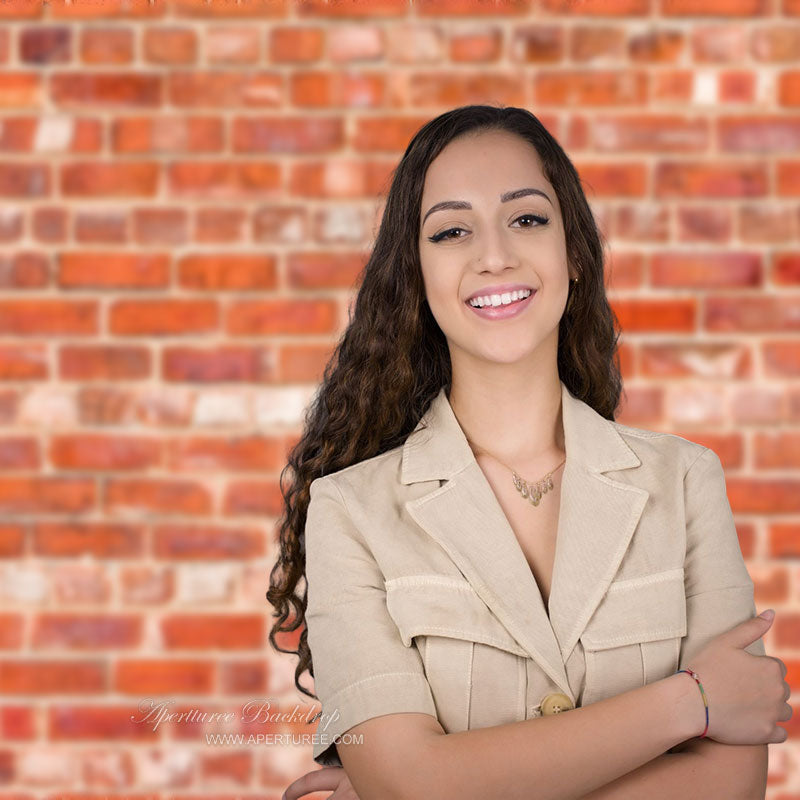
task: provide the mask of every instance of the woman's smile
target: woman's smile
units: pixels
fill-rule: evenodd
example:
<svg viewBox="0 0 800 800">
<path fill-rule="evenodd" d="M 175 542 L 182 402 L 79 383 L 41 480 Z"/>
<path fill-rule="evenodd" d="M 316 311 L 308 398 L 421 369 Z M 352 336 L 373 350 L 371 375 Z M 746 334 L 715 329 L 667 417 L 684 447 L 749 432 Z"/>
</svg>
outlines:
<svg viewBox="0 0 800 800">
<path fill-rule="evenodd" d="M 467 307 L 479 317 L 489 320 L 500 320 L 515 317 L 524 312 L 532 303 L 536 294 L 536 290 L 530 290 L 527 295 L 515 300 L 506 293 L 499 295 L 487 295 L 493 303 L 479 307 L 472 305 L 470 301 L 466 301 Z M 501 305 L 494 304 L 502 300 Z M 506 299 L 512 302 L 505 303 Z M 517 294 L 525 294 L 523 291 Z"/>
</svg>

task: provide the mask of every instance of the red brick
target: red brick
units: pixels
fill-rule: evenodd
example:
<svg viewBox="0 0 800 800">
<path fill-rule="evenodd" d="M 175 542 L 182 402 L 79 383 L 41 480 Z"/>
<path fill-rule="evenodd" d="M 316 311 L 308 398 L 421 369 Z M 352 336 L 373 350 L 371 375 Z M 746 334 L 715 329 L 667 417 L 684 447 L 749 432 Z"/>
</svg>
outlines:
<svg viewBox="0 0 800 800">
<path fill-rule="evenodd" d="M 155 163 L 127 163 L 123 162 L 107 163 L 92 162 L 74 163 L 61 166 L 61 190 L 66 196 L 87 197 L 102 197 L 125 196 L 152 197 L 156 194 L 158 187 L 159 165 Z"/>
<path fill-rule="evenodd" d="M 98 304 L 94 301 L 55 299 L 40 299 L 38 300 L 14 300 L 0 301 L 0 334 L 29 335 L 58 334 L 81 335 L 98 333 Z"/>
<path fill-rule="evenodd" d="M 505 69 L 495 72 L 470 70 L 464 73 L 460 71 L 451 73 L 439 71 L 416 72 L 409 76 L 407 104 L 412 108 L 449 106 L 489 103 L 499 105 L 524 106 L 528 104 L 523 78 L 516 74 L 509 74 Z"/>
<path fill-rule="evenodd" d="M 15 477 L 7 476 L 0 480 L 0 512 L 9 513 L 75 513 L 89 510 L 94 507 L 96 500 L 94 479 L 53 477 Z"/>
<path fill-rule="evenodd" d="M 228 310 L 225 329 L 229 335 L 260 335 L 290 333 L 314 334 L 334 332 L 337 323 L 336 314 L 336 305 L 333 301 L 315 300 L 274 300 L 272 301 L 241 301 L 233 303 Z"/>
<path fill-rule="evenodd" d="M 47 64 L 68 63 L 72 57 L 72 31 L 66 26 L 40 26 L 24 28 L 19 31 L 19 51 L 20 61 L 24 63 L 40 64 Z"/>
<path fill-rule="evenodd" d="M 25 622 L 24 618 L 22 614 L 7 613 L 0 613 L 0 649 L 21 649 L 23 641 Z"/>
<path fill-rule="evenodd" d="M 776 182 L 776 192 L 777 196 L 790 197 L 800 197 L 800 161 L 778 161 L 775 166 L 777 179 Z"/>
<path fill-rule="evenodd" d="M 64 380 L 134 380 L 147 378 L 152 374 L 151 351 L 145 347 L 109 345 L 105 346 L 100 345 L 70 346 L 61 347 L 58 353 L 59 377 Z"/>
<path fill-rule="evenodd" d="M 36 648 L 91 648 L 110 648 L 114 649 L 136 647 L 141 644 L 142 634 L 141 618 L 132 615 L 110 614 L 89 614 L 84 612 L 71 614 L 43 613 L 33 617 L 32 646 Z"/>
<path fill-rule="evenodd" d="M 597 69 L 590 72 L 582 70 L 567 70 L 557 71 L 539 70 L 534 78 L 534 98 L 536 103 L 541 103 L 577 107 L 589 105 L 644 105 L 647 100 L 647 76 L 645 72 L 634 70 L 603 70 Z"/>
<path fill-rule="evenodd" d="M 765 17 L 770 11 L 768 0 L 661 0 L 660 13 L 665 16 L 720 16 L 749 17 Z"/>
<path fill-rule="evenodd" d="M 277 288 L 277 273 L 275 257 L 271 255 L 228 254 L 196 254 L 183 257 L 178 264 L 178 283 L 181 287 L 193 290 L 217 291 L 228 290 L 268 290 Z"/>
<path fill-rule="evenodd" d="M 0 706 L 0 736 L 4 740 L 32 740 L 36 738 L 36 713 L 34 709 L 27 705 L 25 706 Z"/>
<path fill-rule="evenodd" d="M 0 4 L 0 20 L 30 20 L 42 17 L 46 6 L 42 3 L 33 3 L 28 0 L 8 0 L 7 2 Z"/>
<path fill-rule="evenodd" d="M 752 378 L 754 373 L 750 349 L 746 345 L 733 342 L 709 343 L 643 344 L 640 349 L 640 375 L 659 380 L 667 378 L 705 378 L 712 377 L 718 380 Z"/>
<path fill-rule="evenodd" d="M 623 28 L 595 24 L 582 26 L 578 25 L 571 29 L 569 52 L 570 59 L 575 62 L 587 62 L 599 58 L 614 58 L 621 59 L 625 57 L 626 33 Z"/>
<path fill-rule="evenodd" d="M 190 71 L 172 73 L 168 76 L 167 93 L 167 102 L 171 105 L 182 107 L 224 108 L 229 107 L 280 107 L 285 101 L 284 75 L 276 71 L 266 72 L 256 72 L 249 70 L 245 73 L 234 71 L 216 71 L 195 69 Z"/>
<path fill-rule="evenodd" d="M 624 197 L 643 197 L 647 190 L 647 170 L 644 164 L 636 163 L 578 163 L 574 164 L 578 170 L 584 190 L 590 200 L 597 196 Z"/>
<path fill-rule="evenodd" d="M 114 152 L 123 154 L 140 153 L 202 153 L 207 152 L 218 153 L 222 151 L 225 145 L 224 123 L 221 118 L 210 116 L 189 116 L 166 115 L 157 117 L 148 117 L 136 116 L 112 120 L 110 124 L 111 147 Z"/>
<path fill-rule="evenodd" d="M 89 64 L 130 64 L 135 58 L 133 30 L 107 27 L 98 27 L 82 31 L 79 49 L 79 56 L 82 63 Z"/>
<path fill-rule="evenodd" d="M 502 56 L 503 41 L 501 31 L 493 30 L 485 33 L 468 33 L 455 35 L 451 38 L 449 56 L 451 61 L 455 63 L 490 63 L 497 62 Z"/>
<path fill-rule="evenodd" d="M 696 304 L 693 299 L 653 300 L 637 299 L 639 300 L 618 300 L 613 303 L 614 310 L 624 331 L 630 333 L 641 331 L 660 331 L 687 332 L 695 330 Z"/>
<path fill-rule="evenodd" d="M 44 558 L 90 556 L 100 559 L 140 557 L 144 555 L 144 530 L 137 526 L 110 522 L 93 522 L 66 521 L 62 522 L 41 522 L 33 527 L 33 553 Z"/>
<path fill-rule="evenodd" d="M 36 109 L 43 102 L 43 80 L 41 76 L 33 72 L 19 72 L 17 73 L 7 73 L 0 75 L 0 109 L 7 108 L 23 108 Z"/>
<path fill-rule="evenodd" d="M 277 376 L 280 380 L 288 382 L 306 382 L 317 383 L 321 381 L 324 368 L 331 355 L 331 347 L 327 345 L 305 344 L 287 344 L 279 348 Z"/>
<path fill-rule="evenodd" d="M 23 435 L 13 436 L 6 436 L 0 435 L 0 470 L 9 469 L 7 470 L 38 469 L 42 466 L 38 442 L 35 438 Z"/>
<path fill-rule="evenodd" d="M 800 509 L 800 481 L 785 479 L 763 479 L 726 476 L 728 498 L 734 513 L 778 514 L 785 513 L 797 513 Z"/>
<path fill-rule="evenodd" d="M 164 525 L 156 527 L 153 534 L 154 538 L 153 552 L 156 557 L 195 560 L 248 559 L 265 554 L 265 534 L 257 528 L 228 528 L 209 526 Z"/>
<path fill-rule="evenodd" d="M 275 482 L 265 481 L 251 481 L 237 480 L 230 481 L 226 488 L 225 496 L 223 500 L 223 514 L 231 517 L 239 515 L 252 516 L 252 515 L 273 517 L 282 514 L 283 501 Z"/>
<path fill-rule="evenodd" d="M 650 14 L 650 0 L 582 0 L 578 3 L 574 0 L 541 0 L 541 7 L 544 11 L 560 15 L 574 14 L 581 17 L 586 16 L 642 16 Z"/>
<path fill-rule="evenodd" d="M 277 379 L 276 358 L 272 347 L 225 346 L 207 349 L 184 347 L 164 347 L 162 358 L 162 378 L 167 381 L 185 381 L 194 383 L 239 381 L 246 382 L 260 382 L 271 381 Z"/>
<path fill-rule="evenodd" d="M 782 72 L 778 77 L 778 101 L 781 106 L 796 106 L 800 105 L 800 70 Z"/>
<path fill-rule="evenodd" d="M 0 380 L 20 381 L 25 380 L 39 380 L 47 378 L 49 374 L 47 352 L 44 344 L 32 343 L 28 344 L 11 344 L 4 346 L 0 345 Z"/>
<path fill-rule="evenodd" d="M 698 252 L 690 253 L 661 251 L 653 254 L 651 261 L 651 284 L 656 287 L 703 288 L 761 286 L 763 282 L 763 270 L 760 253 L 710 252 Z"/>
<path fill-rule="evenodd" d="M 160 466 L 161 460 L 162 443 L 156 439 L 139 436 L 131 436 L 84 433 L 57 435 L 51 436 L 51 445 L 48 456 L 51 462 L 56 467 L 67 470 L 108 470 L 115 469 L 140 470 Z"/>
<path fill-rule="evenodd" d="M 795 378 L 800 376 L 800 348 L 795 341 L 775 341 L 762 344 L 764 368 L 765 375 L 769 377 L 782 378 Z"/>
<path fill-rule="evenodd" d="M 215 666 L 212 662 L 181 660 L 176 661 L 135 659 L 122 659 L 116 664 L 113 682 L 113 690 L 120 693 L 137 694 L 146 696 L 164 694 L 209 694 L 214 687 Z"/>
<path fill-rule="evenodd" d="M 4 659 L 0 664 L 0 692 L 8 694 L 93 694 L 107 691 L 106 668 L 102 662 L 94 660 L 16 660 Z"/>
<path fill-rule="evenodd" d="M 276 193 L 281 186 L 281 166 L 274 162 L 246 162 L 236 163 L 227 162 L 182 162 L 170 164 L 167 176 L 170 194 L 195 196 L 198 192 L 208 199 L 227 198 L 244 198 L 248 196 L 263 198 L 264 194 L 271 192 Z"/>
<path fill-rule="evenodd" d="M 143 710 L 141 714 L 136 708 L 127 703 L 122 705 L 109 705 L 97 706 L 57 704 L 49 705 L 47 711 L 47 739 L 56 742 L 67 742 L 93 740 L 106 742 L 121 741 L 155 741 L 161 739 L 161 731 L 145 720 L 148 710 Z M 113 800 L 106 791 L 104 795 L 106 800 Z"/>
<path fill-rule="evenodd" d="M 652 114 L 645 117 L 639 114 L 610 116 L 598 115 L 593 117 L 590 125 L 591 141 L 595 150 L 602 151 L 627 153 L 632 151 L 643 152 L 695 152 L 707 150 L 711 141 L 709 124 L 707 120 L 700 118 L 688 118 L 681 115 L 669 114 Z"/>
<path fill-rule="evenodd" d="M 220 664 L 220 684 L 222 693 L 233 694 L 240 694 L 267 691 L 269 678 L 269 667 L 265 660 L 260 659 L 252 661 L 236 661 L 224 662 Z"/>
<path fill-rule="evenodd" d="M 800 469 L 800 433 L 788 430 L 777 432 L 770 432 L 756 431 L 754 441 L 754 466 L 759 469 Z"/>
<path fill-rule="evenodd" d="M 23 251 L 0 256 L 0 288 L 38 288 L 48 285 L 50 276 L 50 267 L 49 260 L 44 253 Z"/>
<path fill-rule="evenodd" d="M 768 532 L 769 538 L 769 544 L 768 551 L 771 558 L 800 558 L 800 524 L 788 522 L 786 523 L 775 523 L 769 526 Z"/>
<path fill-rule="evenodd" d="M 29 198 L 44 197 L 52 192 L 51 169 L 49 165 L 32 164 L 17 164 L 6 162 L 0 164 L 0 197 L 5 197 L 25 199 Z"/>
<path fill-rule="evenodd" d="M 219 324 L 219 308 L 216 300 L 172 300 L 166 299 L 118 301 L 109 308 L 109 328 L 114 335 L 185 335 L 215 331 Z"/>
<path fill-rule="evenodd" d="M 117 479 L 107 481 L 104 511 L 111 512 L 136 510 L 172 514 L 209 515 L 212 509 L 212 497 L 208 488 L 196 482 L 187 480 L 143 479 Z"/>
<path fill-rule="evenodd" d="M 302 18 L 323 17 L 337 19 L 353 17 L 358 18 L 362 17 L 377 18 L 404 16 L 408 13 L 408 5 L 407 0 L 371 0 L 367 3 L 362 0 L 338 0 L 334 2 L 327 0 L 296 0 L 295 9 L 296 14 Z"/>
<path fill-rule="evenodd" d="M 262 648 L 264 644 L 264 614 L 207 614 L 201 615 L 179 614 L 167 614 L 160 623 L 165 649 L 204 649 L 208 648 L 239 649 Z"/>
<path fill-rule="evenodd" d="M 115 288 L 142 289 L 165 288 L 169 282 L 169 255 L 148 253 L 88 252 L 74 251 L 60 255 L 58 285 L 62 288 Z"/>
<path fill-rule="evenodd" d="M 689 207 L 680 207 L 676 209 L 676 240 L 680 242 L 712 242 L 726 244 L 733 239 L 733 219 L 734 209 L 712 205 L 706 207 L 693 205 Z"/>
<path fill-rule="evenodd" d="M 291 0 L 216 0 L 210 4 L 205 0 L 173 0 L 170 6 L 176 16 L 182 17 L 218 19 L 222 18 L 253 19 L 255 24 L 260 17 L 266 20 L 274 18 L 282 18 L 288 15 Z"/>
<path fill-rule="evenodd" d="M 364 256 L 357 253 L 325 252 L 309 252 L 289 254 L 287 266 L 287 280 L 290 287 L 299 289 L 328 288 L 353 288 L 364 265 Z"/>
<path fill-rule="evenodd" d="M 344 139 L 344 120 L 340 117 L 321 118 L 316 115 L 312 118 L 292 117 L 251 117 L 234 119 L 231 131 L 233 152 L 250 153 L 266 152 L 277 153 L 306 153 L 329 152 L 341 149 Z"/>
<path fill-rule="evenodd" d="M 385 101 L 385 75 L 378 72 L 367 73 L 362 70 L 357 72 L 345 71 L 332 72 L 328 70 L 300 70 L 292 72 L 288 77 L 289 104 L 303 108 L 373 108 L 383 106 Z"/>
<path fill-rule="evenodd" d="M 25 529 L 20 525 L 4 524 L 0 524 L 0 557 L 5 558 L 19 557 L 23 555 L 25 551 Z"/>
<path fill-rule="evenodd" d="M 141 30 L 142 42 L 142 56 L 145 61 L 160 64 L 190 64 L 196 62 L 198 46 L 196 32 L 189 27 L 166 26 L 149 26 Z"/>
<path fill-rule="evenodd" d="M 628 55 L 631 61 L 640 63 L 671 64 L 678 63 L 685 49 L 685 34 L 679 29 L 660 29 L 654 30 L 647 30 L 641 33 L 631 32 L 628 41 Z"/>
<path fill-rule="evenodd" d="M 428 120 L 423 117 L 401 117 L 380 115 L 376 116 L 359 117 L 355 119 L 355 134 L 352 145 L 358 152 L 374 152 L 381 151 L 385 152 L 402 153 L 415 133 Z"/>
<path fill-rule="evenodd" d="M 313 27 L 276 27 L 269 29 L 269 60 L 274 63 L 292 62 L 309 62 L 318 60 L 322 57 L 324 45 L 323 31 Z"/>
<path fill-rule="evenodd" d="M 711 197 L 728 198 L 762 196 L 768 193 L 769 182 L 767 165 L 761 161 L 746 163 L 692 163 L 662 162 L 656 165 L 654 178 L 655 194 L 658 198 L 681 197 Z"/>
<path fill-rule="evenodd" d="M 170 442 L 167 457 L 167 467 L 171 472 L 188 471 L 195 473 L 206 470 L 229 472 L 233 470 L 267 471 L 278 470 L 285 464 L 286 454 L 286 444 L 282 437 L 273 437 L 258 435 L 243 435 L 239 437 L 203 437 L 181 438 Z"/>
<path fill-rule="evenodd" d="M 754 60 L 762 62 L 797 62 L 800 58 L 800 30 L 797 26 L 777 24 L 773 26 L 767 26 L 752 30 L 750 52 Z"/>
<path fill-rule="evenodd" d="M 784 294 L 780 296 L 772 295 L 761 295 L 740 297 L 734 296 L 713 295 L 706 298 L 704 325 L 710 331 L 734 331 L 738 333 L 760 331 L 764 332 L 797 330 L 800 326 L 800 318 L 797 314 L 797 299 Z"/>
<path fill-rule="evenodd" d="M 132 106 L 149 107 L 158 107 L 163 101 L 164 88 L 161 75 L 132 72 L 96 72 L 60 71 L 49 76 L 50 82 L 51 101 L 58 107 L 71 108 L 83 107 L 88 108 L 128 108 Z"/>
</svg>

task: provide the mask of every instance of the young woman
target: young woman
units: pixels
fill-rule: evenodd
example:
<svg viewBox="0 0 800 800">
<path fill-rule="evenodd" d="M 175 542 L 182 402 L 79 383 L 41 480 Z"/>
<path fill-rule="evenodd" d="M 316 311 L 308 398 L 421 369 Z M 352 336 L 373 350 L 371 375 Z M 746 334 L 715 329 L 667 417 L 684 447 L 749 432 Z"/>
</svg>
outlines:
<svg viewBox="0 0 800 800">
<path fill-rule="evenodd" d="M 307 774 L 287 788 L 287 800 L 328 788 L 335 798 L 600 798 L 641 796 L 764 797 L 768 743 L 785 741 L 786 730 L 775 724 L 792 716 L 783 662 L 765 655 L 762 639 L 772 620 L 754 616 L 753 587 L 740 551 L 719 459 L 712 450 L 680 437 L 623 426 L 613 420 L 621 389 L 615 320 L 605 295 L 603 245 L 576 172 L 565 153 L 533 114 L 523 109 L 468 105 L 438 116 L 414 135 L 395 172 L 374 249 L 365 267 L 352 318 L 333 356 L 289 462 L 292 476 L 268 598 L 279 614 L 270 636 L 301 627 L 295 685 L 323 704 L 313 753 L 316 762 L 331 768 Z M 315 696 L 298 682 L 306 668 L 315 680 Z"/>
</svg>

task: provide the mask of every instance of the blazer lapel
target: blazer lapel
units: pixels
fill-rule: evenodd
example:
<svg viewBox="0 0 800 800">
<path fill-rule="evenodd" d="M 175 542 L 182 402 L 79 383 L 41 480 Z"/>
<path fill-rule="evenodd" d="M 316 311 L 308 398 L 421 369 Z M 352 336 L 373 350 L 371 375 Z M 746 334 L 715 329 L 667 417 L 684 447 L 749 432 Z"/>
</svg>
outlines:
<svg viewBox="0 0 800 800">
<path fill-rule="evenodd" d="M 405 485 L 422 481 L 445 481 L 428 493 L 404 504 L 409 514 L 449 555 L 473 588 L 526 652 L 564 693 L 572 696 L 564 665 L 619 567 L 649 495 L 645 489 L 615 479 L 603 473 L 639 466 L 640 461 L 609 421 L 571 394 L 562 380 L 561 393 L 566 455 L 562 484 L 556 548 L 548 614 L 536 581 L 513 531 L 491 487 L 477 463 L 442 388 L 403 446 L 401 480 Z"/>
</svg>

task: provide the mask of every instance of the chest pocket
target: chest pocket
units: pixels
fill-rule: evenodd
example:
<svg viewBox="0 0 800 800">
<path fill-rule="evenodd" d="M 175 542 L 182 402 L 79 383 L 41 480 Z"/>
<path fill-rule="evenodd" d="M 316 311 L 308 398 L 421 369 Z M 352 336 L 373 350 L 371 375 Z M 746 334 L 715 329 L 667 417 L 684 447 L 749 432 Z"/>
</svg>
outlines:
<svg viewBox="0 0 800 800">
<path fill-rule="evenodd" d="M 524 720 L 527 683 L 526 663 L 528 656 L 466 580 L 441 576 L 403 576 L 386 581 L 387 609 L 398 629 L 404 645 L 417 647 L 421 655 L 435 704 L 439 721 L 446 733 Z"/>
<path fill-rule="evenodd" d="M 581 638 L 586 660 L 585 688 L 581 704 L 586 705 L 653 682 L 674 673 L 678 668 L 681 641 L 687 632 L 684 571 L 682 567 L 658 573 L 613 582 L 586 627 Z"/>
</svg>

